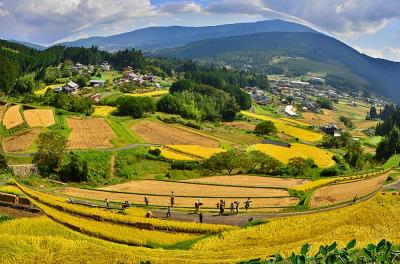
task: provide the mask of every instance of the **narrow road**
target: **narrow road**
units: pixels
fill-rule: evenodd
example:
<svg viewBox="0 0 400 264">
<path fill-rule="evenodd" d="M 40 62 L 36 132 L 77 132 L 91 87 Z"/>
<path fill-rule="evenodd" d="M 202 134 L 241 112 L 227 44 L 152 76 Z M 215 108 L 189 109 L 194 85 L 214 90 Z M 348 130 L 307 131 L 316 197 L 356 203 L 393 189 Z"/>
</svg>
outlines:
<svg viewBox="0 0 400 264">
<path fill-rule="evenodd" d="M 384 186 L 384 190 L 400 190 L 400 179 L 390 184 Z"/>
</svg>

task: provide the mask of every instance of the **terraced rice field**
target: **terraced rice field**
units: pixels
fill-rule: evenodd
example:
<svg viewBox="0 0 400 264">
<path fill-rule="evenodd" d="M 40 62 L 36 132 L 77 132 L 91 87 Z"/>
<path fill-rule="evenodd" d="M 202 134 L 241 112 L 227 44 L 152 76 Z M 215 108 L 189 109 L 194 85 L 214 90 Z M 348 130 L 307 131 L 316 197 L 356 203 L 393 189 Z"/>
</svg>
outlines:
<svg viewBox="0 0 400 264">
<path fill-rule="evenodd" d="M 169 195 L 173 190 L 177 196 L 194 196 L 205 197 L 209 196 L 218 197 L 240 196 L 247 197 L 254 197 L 258 196 L 263 197 L 288 196 L 289 195 L 288 191 L 281 189 L 272 189 L 254 188 L 219 186 L 212 186 L 197 184 L 193 184 L 178 182 L 170 182 L 150 180 L 143 180 L 139 181 L 134 181 L 100 188 L 104 190 L 120 191 L 150 194 Z"/>
<path fill-rule="evenodd" d="M 345 128 L 343 124 L 334 118 L 336 113 L 332 110 L 323 109 L 323 114 L 319 114 L 311 112 L 303 112 L 302 114 L 303 118 L 301 120 L 306 123 L 308 123 L 314 126 L 323 126 L 332 123 L 343 129 L 344 128 Z"/>
<path fill-rule="evenodd" d="M 176 127 L 163 124 L 151 121 L 141 121 L 133 126 L 133 131 L 139 136 L 149 143 L 167 145 L 197 145 L 205 147 L 218 147 L 219 143 L 218 141 L 205 136 L 181 129 Z"/>
<path fill-rule="evenodd" d="M 25 110 L 24 113 L 25 119 L 29 127 L 48 127 L 55 124 L 54 116 L 53 114 L 53 110 L 49 109 L 33 109 L 31 110 Z"/>
<path fill-rule="evenodd" d="M 178 197 L 182 194 L 174 189 L 176 194 L 175 202 L 175 206 L 180 207 L 186 207 L 193 208 L 197 198 L 201 198 L 205 208 L 209 208 L 214 209 L 222 197 L 226 202 L 228 204 L 237 200 L 241 202 L 242 205 L 247 198 L 242 197 L 251 197 L 252 203 L 252 208 L 269 207 L 282 207 L 295 206 L 299 201 L 297 197 L 274 198 L 252 198 L 257 195 L 262 194 L 266 196 L 273 194 L 279 194 L 274 190 L 268 190 L 260 191 L 263 189 L 252 189 L 248 191 L 244 188 L 224 187 L 213 187 L 202 185 L 201 190 L 197 190 L 198 187 L 187 187 L 187 183 L 184 190 L 189 191 L 185 193 L 195 197 Z M 59 192 L 72 197 L 79 197 L 88 199 L 105 200 L 106 198 L 112 201 L 119 202 L 123 202 L 127 200 L 134 204 L 144 204 L 144 195 L 127 194 L 119 193 L 111 193 L 91 190 L 72 188 L 68 187 Z M 149 199 L 151 205 L 166 206 L 170 205 L 170 198 L 168 195 L 171 189 L 167 189 L 166 196 L 154 196 L 148 195 Z M 214 198 L 205 197 L 199 194 L 213 194 L 217 196 Z M 224 188 L 224 191 L 219 195 L 214 188 L 221 190 Z M 225 193 L 230 198 L 223 198 Z M 154 190 L 150 188 L 150 191 L 158 190 L 154 186 Z M 191 192 L 189 188 L 194 188 Z M 242 192 L 237 192 L 239 188 Z M 243 194 L 248 194 L 247 196 L 243 196 Z M 199 185 L 190 185 L 193 186 L 201 186 Z"/>
<path fill-rule="evenodd" d="M 42 130 L 38 129 L 30 129 L 28 130 L 13 136 L 5 139 L 3 143 L 3 145 L 4 151 L 9 152 L 20 152 L 27 151 L 28 149 L 34 142 L 38 137 Z"/>
<path fill-rule="evenodd" d="M 250 113 L 251 112 L 242 111 L 242 114 L 250 118 L 252 118 L 266 121 L 270 121 L 274 122 L 275 126 L 277 127 L 278 131 L 282 133 L 299 139 L 302 140 L 310 142 L 315 142 L 320 140 L 324 137 L 323 136 L 322 134 L 311 131 L 296 127 L 283 120 L 271 117 L 265 115 L 261 115 Z"/>
<path fill-rule="evenodd" d="M 109 126 L 104 119 L 98 118 L 67 118 L 68 127 L 72 129 L 68 139 L 68 145 L 70 149 L 99 149 L 112 148 L 113 146 L 111 140 L 117 137 L 115 133 Z"/>
<path fill-rule="evenodd" d="M 313 159 L 319 167 L 326 168 L 334 165 L 336 163 L 332 159 L 333 155 L 331 152 L 323 150 L 313 146 L 297 143 L 293 143 L 290 148 L 268 144 L 257 144 L 249 147 L 250 149 L 257 150 L 261 151 L 277 159 L 286 164 L 287 164 L 290 159 L 296 157 L 301 157 L 306 159 L 309 158 Z"/>
<path fill-rule="evenodd" d="M 277 178 L 273 177 L 265 177 L 245 175 L 237 175 L 235 176 L 231 175 L 229 176 L 216 176 L 200 178 L 195 179 L 185 180 L 185 182 L 206 183 L 214 184 L 231 185 L 243 186 L 268 187 L 278 187 L 289 188 L 301 185 L 311 181 L 310 180 L 304 179 Z"/>
<path fill-rule="evenodd" d="M 360 198 L 373 192 L 377 190 L 381 187 L 388 177 L 388 173 L 387 173 L 380 176 L 362 181 L 358 181 L 347 183 L 323 187 L 318 189 L 313 193 L 311 201 L 311 207 L 316 207 L 327 206 L 335 204 L 342 202 L 349 201 L 355 198 L 355 197 Z"/>
<path fill-rule="evenodd" d="M 353 121 L 353 123 L 356 127 L 356 128 L 361 130 L 369 128 L 375 128 L 378 123 L 379 123 L 378 121 L 370 120 L 357 120 Z"/>
<path fill-rule="evenodd" d="M 224 125 L 234 127 L 239 128 L 243 130 L 253 131 L 255 129 L 256 125 L 247 122 L 235 121 L 233 122 L 225 122 Z"/>
<path fill-rule="evenodd" d="M 196 145 L 166 145 L 165 147 L 173 150 L 196 157 L 203 159 L 208 159 L 214 155 L 221 152 L 224 152 L 225 150 L 221 148 L 212 148 L 204 147 Z"/>
<path fill-rule="evenodd" d="M 106 106 L 95 106 L 94 111 L 91 116 L 94 117 L 106 117 L 110 115 L 110 114 L 116 110 L 116 107 Z"/>
<path fill-rule="evenodd" d="M 196 160 L 192 157 L 185 155 L 182 154 L 171 150 L 163 147 L 161 148 L 157 148 L 160 149 L 161 153 L 160 155 L 164 158 L 169 160 L 186 161 L 192 161 Z"/>
<path fill-rule="evenodd" d="M 353 106 L 347 105 L 347 103 L 342 101 L 341 101 L 337 104 L 335 104 L 335 108 L 337 108 L 337 114 L 338 116 L 342 115 L 347 116 L 352 119 L 357 120 L 364 120 L 366 116 L 370 109 L 369 108 L 369 107 L 363 105 Z"/>
<path fill-rule="evenodd" d="M 4 115 L 3 120 L 3 125 L 7 128 L 5 129 L 10 129 L 18 126 L 24 123 L 24 121 L 20 113 L 20 105 L 14 105 L 10 107 L 9 107 Z"/>
</svg>

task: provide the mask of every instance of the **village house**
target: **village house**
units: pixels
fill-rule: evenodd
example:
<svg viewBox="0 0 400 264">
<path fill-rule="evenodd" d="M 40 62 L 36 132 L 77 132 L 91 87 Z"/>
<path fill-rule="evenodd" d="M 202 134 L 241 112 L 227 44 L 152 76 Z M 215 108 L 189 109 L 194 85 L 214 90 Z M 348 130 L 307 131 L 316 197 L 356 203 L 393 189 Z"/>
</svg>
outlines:
<svg viewBox="0 0 400 264">
<path fill-rule="evenodd" d="M 340 128 L 338 128 L 335 124 L 331 123 L 329 123 L 329 124 L 322 127 L 322 131 L 326 133 L 327 134 L 331 135 L 335 137 L 339 137 L 341 135 L 340 132 Z"/>
<path fill-rule="evenodd" d="M 71 81 L 66 84 L 66 85 L 62 87 L 62 92 L 69 94 L 71 94 L 75 92 L 79 89 L 79 85 Z"/>
<path fill-rule="evenodd" d="M 105 83 L 105 81 L 103 80 L 90 80 L 90 86 L 95 87 L 103 87 Z"/>
</svg>

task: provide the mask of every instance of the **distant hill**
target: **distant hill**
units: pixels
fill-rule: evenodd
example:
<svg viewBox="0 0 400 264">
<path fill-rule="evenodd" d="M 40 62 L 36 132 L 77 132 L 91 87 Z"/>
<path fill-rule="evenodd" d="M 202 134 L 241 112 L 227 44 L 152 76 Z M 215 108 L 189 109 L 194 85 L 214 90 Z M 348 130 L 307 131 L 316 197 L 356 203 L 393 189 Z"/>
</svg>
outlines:
<svg viewBox="0 0 400 264">
<path fill-rule="evenodd" d="M 188 44 L 182 47 L 153 52 L 154 55 L 181 58 L 189 58 L 201 60 L 208 62 L 227 64 L 238 66 L 248 64 L 257 69 L 267 71 L 279 67 L 289 71 L 302 73 L 313 72 L 324 72 L 345 78 L 347 82 L 352 82 L 356 86 L 348 88 L 363 87 L 394 99 L 400 98 L 400 63 L 393 62 L 380 59 L 375 59 L 360 53 L 354 49 L 334 38 L 325 35 L 305 32 L 271 32 L 204 40 Z"/>
<path fill-rule="evenodd" d="M 26 42 L 15 40 L 11 40 L 13 39 L 7 41 L 11 42 L 24 45 L 24 46 L 38 50 L 42 51 L 43 49 L 44 51 L 47 47 L 37 44 Z"/>
<path fill-rule="evenodd" d="M 97 46 L 101 49 L 106 50 L 115 50 L 136 48 L 146 51 L 158 49 L 162 49 L 182 46 L 189 43 L 202 40 L 223 37 L 245 35 L 264 32 L 312 32 L 317 33 L 316 31 L 308 27 L 298 24 L 281 20 L 268 20 L 259 22 L 247 23 L 241 23 L 215 26 L 199 27 L 185 27 L 181 26 L 159 27 L 151 27 L 137 30 L 117 35 L 106 37 L 92 37 L 71 42 L 61 43 L 58 45 L 75 46 L 81 46 L 86 47 Z"/>
</svg>

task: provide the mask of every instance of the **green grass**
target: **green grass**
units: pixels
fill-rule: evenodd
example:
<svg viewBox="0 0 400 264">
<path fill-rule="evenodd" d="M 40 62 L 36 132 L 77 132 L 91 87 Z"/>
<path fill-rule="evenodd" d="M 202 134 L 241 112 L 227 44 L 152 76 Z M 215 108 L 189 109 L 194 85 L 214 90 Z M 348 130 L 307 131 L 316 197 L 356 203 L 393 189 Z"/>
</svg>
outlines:
<svg viewBox="0 0 400 264">
<path fill-rule="evenodd" d="M 364 140 L 364 144 L 368 145 L 369 146 L 376 148 L 379 144 L 381 142 L 382 138 L 381 136 L 376 136 L 372 137 L 368 137 L 368 138 Z"/>
<path fill-rule="evenodd" d="M 383 166 L 384 169 L 388 169 L 394 167 L 398 167 L 400 162 L 400 154 L 397 154 L 393 156 L 388 160 L 387 160 Z"/>
<path fill-rule="evenodd" d="M 0 215 L 0 223 L 8 221 L 15 219 L 14 218 L 8 215 Z"/>
<path fill-rule="evenodd" d="M 107 122 L 116 134 L 117 134 L 118 138 L 112 140 L 114 147 L 122 147 L 131 144 L 140 143 L 144 143 L 144 141 L 140 139 L 137 135 L 135 135 L 132 129 L 133 124 L 138 121 L 128 117 L 123 117 L 109 116 L 106 120 Z"/>
<path fill-rule="evenodd" d="M 148 149 L 143 147 L 133 149 L 120 151 L 116 155 L 116 175 L 122 180 L 153 179 L 156 177 L 160 177 L 164 175 L 168 172 L 170 166 L 168 162 L 163 161 L 154 159 L 147 153 Z"/>
<path fill-rule="evenodd" d="M 32 164 L 32 161 L 33 157 L 18 157 L 8 156 L 6 155 L 5 157 L 8 165 L 15 165 L 28 164 Z"/>
<path fill-rule="evenodd" d="M 256 105 L 255 107 L 254 105 L 255 112 L 256 114 L 265 115 L 278 118 L 278 117 L 282 117 L 274 108 L 270 106 L 266 106 Z"/>
</svg>

